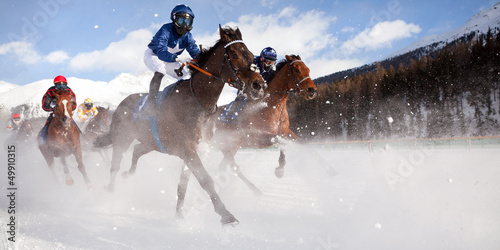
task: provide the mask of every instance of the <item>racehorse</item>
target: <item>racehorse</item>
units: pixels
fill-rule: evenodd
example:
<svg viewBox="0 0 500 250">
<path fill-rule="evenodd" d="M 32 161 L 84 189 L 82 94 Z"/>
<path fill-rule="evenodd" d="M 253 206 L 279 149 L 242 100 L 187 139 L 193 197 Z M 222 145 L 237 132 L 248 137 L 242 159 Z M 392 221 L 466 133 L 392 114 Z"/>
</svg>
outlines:
<svg viewBox="0 0 500 250">
<path fill-rule="evenodd" d="M 68 155 L 73 154 L 78 164 L 78 168 L 82 175 L 89 189 L 91 189 L 92 185 L 87 175 L 85 167 L 82 160 L 82 154 L 79 131 L 72 118 L 73 113 L 72 96 L 68 90 L 59 90 L 54 93 L 54 95 L 56 102 L 54 109 L 52 121 L 49 124 L 45 143 L 39 140 L 39 148 L 49 167 L 57 176 L 56 170 L 54 168 L 54 158 L 59 157 L 63 165 L 63 170 L 66 176 L 66 185 L 72 185 L 74 181 L 69 172 L 65 159 Z"/>
<path fill-rule="evenodd" d="M 108 132 L 110 127 L 111 121 L 110 113 L 108 108 L 110 107 L 106 108 L 99 106 L 96 107 L 98 112 L 96 116 L 91 119 L 85 129 L 83 134 L 84 140 L 82 141 L 83 145 L 83 150 L 86 151 L 97 152 L 101 157 L 104 161 L 108 161 L 108 158 L 101 148 L 97 148 L 92 145 L 98 137 Z"/>
<path fill-rule="evenodd" d="M 216 123 L 216 129 L 213 141 L 223 154 L 224 157 L 219 166 L 223 171 L 228 164 L 235 172 L 237 176 L 243 180 L 255 194 L 261 194 L 260 190 L 244 176 L 235 160 L 235 155 L 240 147 L 252 147 L 263 148 L 278 144 L 281 138 L 296 140 L 300 139 L 289 129 L 289 118 L 286 106 L 288 95 L 292 92 L 300 94 L 307 100 L 314 99 L 317 95 L 317 88 L 309 75 L 310 70 L 301 59 L 300 56 L 290 55 L 285 55 L 286 59 L 279 62 L 276 67 L 276 71 L 268 78 L 269 85 L 265 92 L 268 94 L 265 98 L 258 100 L 253 100 L 249 99 L 242 110 L 238 112 L 239 119 L 231 123 L 227 123 L 219 119 Z M 286 163 L 284 149 L 280 147 L 279 165 L 275 170 L 275 174 L 279 179 L 284 175 L 284 167 Z"/>
<path fill-rule="evenodd" d="M 93 144 L 93 143 L 97 137 L 106 133 L 110 130 L 109 129 L 111 121 L 109 112 L 109 108 L 105 108 L 100 106 L 96 106 L 98 112 L 96 116 L 91 119 L 85 129 L 84 136 L 87 142 L 91 144 Z"/>
<path fill-rule="evenodd" d="M 198 59 L 198 69 L 190 65 L 191 79 L 178 81 L 167 100 L 162 102 L 158 111 L 158 115 L 150 120 L 137 119 L 133 122 L 133 114 L 134 108 L 143 94 L 133 94 L 129 96 L 120 103 L 113 115 L 110 131 L 107 135 L 97 138 L 95 145 L 101 147 L 112 145 L 113 147 L 110 181 L 106 188 L 110 191 L 114 190 L 115 180 L 123 155 L 134 139 L 140 142 L 133 147 L 132 166 L 125 176 L 134 174 L 138 159 L 143 155 L 152 151 L 161 151 L 180 157 L 210 197 L 216 211 L 221 217 L 221 223 L 234 225 L 239 222 L 226 208 L 215 189 L 213 180 L 205 169 L 197 152 L 198 145 L 202 138 L 202 132 L 209 132 L 204 127 L 217 110 L 217 101 L 226 82 L 241 90 L 244 85 L 264 92 L 261 86 L 265 86 L 265 82 L 253 65 L 253 55 L 242 40 L 240 29 L 223 28 L 219 27 L 220 39 L 212 48 L 202 51 Z M 182 210 L 186 190 L 182 178 L 178 189 L 177 216 L 182 217 Z M 155 121 L 157 125 L 158 137 L 155 139 L 152 133 L 152 125 Z"/>
</svg>

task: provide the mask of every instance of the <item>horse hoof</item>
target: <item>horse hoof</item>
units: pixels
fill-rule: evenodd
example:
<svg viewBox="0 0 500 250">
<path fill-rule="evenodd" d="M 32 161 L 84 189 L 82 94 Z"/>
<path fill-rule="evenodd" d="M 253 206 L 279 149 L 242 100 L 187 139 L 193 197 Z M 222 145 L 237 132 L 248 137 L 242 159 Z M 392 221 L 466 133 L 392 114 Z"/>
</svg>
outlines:
<svg viewBox="0 0 500 250">
<path fill-rule="evenodd" d="M 69 186 L 73 185 L 74 184 L 74 180 L 71 178 L 67 178 L 66 180 L 66 184 Z"/>
<path fill-rule="evenodd" d="M 134 172 L 126 171 L 122 173 L 122 178 L 123 178 L 125 179 L 134 175 Z"/>
<path fill-rule="evenodd" d="M 230 215 L 221 219 L 222 226 L 231 226 L 233 227 L 239 224 L 239 221 L 232 215 Z"/>
<path fill-rule="evenodd" d="M 275 170 L 275 176 L 278 178 L 282 178 L 284 175 L 284 168 L 282 167 L 277 167 Z"/>
<path fill-rule="evenodd" d="M 263 196 L 263 192 L 260 190 L 256 188 L 253 190 L 255 196 L 259 196 L 257 197 Z"/>
</svg>

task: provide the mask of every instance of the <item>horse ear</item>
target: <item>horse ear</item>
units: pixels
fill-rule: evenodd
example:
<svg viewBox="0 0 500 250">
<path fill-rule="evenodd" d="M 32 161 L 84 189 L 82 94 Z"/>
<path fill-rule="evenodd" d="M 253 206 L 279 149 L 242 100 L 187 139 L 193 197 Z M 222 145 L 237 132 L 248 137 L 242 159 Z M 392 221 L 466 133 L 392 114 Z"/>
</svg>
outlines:
<svg viewBox="0 0 500 250">
<path fill-rule="evenodd" d="M 297 56 L 298 60 L 302 60 L 300 56 L 298 54 Z"/>
<path fill-rule="evenodd" d="M 236 35 L 237 33 L 238 37 L 242 38 L 242 36 L 241 32 L 239 28 L 236 29 Z"/>
<path fill-rule="evenodd" d="M 229 41 L 228 35 L 225 32 L 222 28 L 220 24 L 219 25 L 219 31 L 221 39 L 221 41 L 223 41 L 225 43 Z"/>
<path fill-rule="evenodd" d="M 293 62 L 293 58 L 291 56 L 287 55 L 285 55 L 287 61 L 291 62 L 292 60 Z"/>
</svg>

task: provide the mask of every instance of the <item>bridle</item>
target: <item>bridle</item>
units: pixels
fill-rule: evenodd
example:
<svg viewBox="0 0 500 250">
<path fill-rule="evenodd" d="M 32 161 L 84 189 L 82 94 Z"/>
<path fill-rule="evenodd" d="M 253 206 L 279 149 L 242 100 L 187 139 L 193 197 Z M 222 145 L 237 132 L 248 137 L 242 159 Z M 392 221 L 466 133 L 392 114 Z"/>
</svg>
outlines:
<svg viewBox="0 0 500 250">
<path fill-rule="evenodd" d="M 300 87 L 300 84 L 304 81 L 308 79 L 311 79 L 309 75 L 305 77 L 298 81 L 296 81 L 293 73 L 292 66 L 294 64 L 298 62 L 300 62 L 304 64 L 305 65 L 303 61 L 301 60 L 296 60 L 289 63 L 289 73 L 291 76 L 291 80 L 293 85 L 295 86 L 294 91 L 295 93 L 298 89 L 298 93 L 301 93 L 305 91 Z M 290 85 L 290 81 L 288 81 L 288 86 Z"/>
<path fill-rule="evenodd" d="M 227 48 L 232 45 L 236 43 L 242 43 L 244 44 L 243 40 L 233 40 L 223 46 L 224 56 L 224 60 L 220 68 L 219 72 L 219 76 L 212 74 L 189 62 L 185 62 L 195 69 L 208 76 L 219 80 L 225 84 L 226 83 L 242 91 L 243 91 L 246 86 L 244 81 L 241 81 L 239 77 L 237 76 L 238 72 L 245 70 L 249 70 L 253 71 L 247 81 L 248 83 L 257 70 L 252 70 L 252 63 L 248 66 L 240 69 L 236 69 L 231 62 L 231 58 L 229 56 L 227 52 Z M 231 72 L 232 76 L 226 79 L 222 78 L 222 71 L 225 65 L 229 66 L 231 68 Z M 203 107 L 196 97 L 192 84 L 192 78 L 190 78 L 190 86 L 191 92 L 195 98 L 196 102 Z M 217 105 L 215 105 L 214 111 L 205 110 L 210 114 L 214 114 L 217 110 Z M 233 84 L 238 82 L 238 85 Z"/>
<path fill-rule="evenodd" d="M 286 94 L 295 92 L 300 93 L 305 92 L 300 86 L 300 84 L 304 81 L 308 79 L 311 79 L 310 76 L 307 76 L 298 81 L 296 80 L 295 79 L 294 74 L 292 69 L 292 65 L 299 62 L 305 63 L 301 60 L 295 60 L 289 63 L 288 64 L 288 70 L 290 76 L 292 76 L 288 78 L 287 83 L 287 90 L 285 91 L 281 91 L 270 93 L 271 94 L 288 93 Z M 292 88 L 288 88 L 291 84 L 293 86 Z"/>
</svg>

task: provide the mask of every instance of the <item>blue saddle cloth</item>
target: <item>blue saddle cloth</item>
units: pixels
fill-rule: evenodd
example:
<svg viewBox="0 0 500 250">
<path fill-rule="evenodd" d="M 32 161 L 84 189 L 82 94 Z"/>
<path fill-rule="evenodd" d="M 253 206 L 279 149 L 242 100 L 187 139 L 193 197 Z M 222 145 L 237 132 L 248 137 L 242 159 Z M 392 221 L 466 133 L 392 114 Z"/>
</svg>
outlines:
<svg viewBox="0 0 500 250">
<path fill-rule="evenodd" d="M 246 103 L 247 99 L 245 96 L 241 95 L 236 97 L 236 99 L 225 107 L 223 112 L 222 113 L 219 117 L 219 121 L 220 120 L 226 123 L 230 124 L 238 120 L 239 118 L 239 113 L 243 108 L 244 104 Z"/>
<path fill-rule="evenodd" d="M 149 100 L 149 94 L 144 94 L 139 100 L 134 108 L 133 115 L 133 121 L 138 120 L 136 119 L 146 120 L 150 120 L 150 116 L 149 118 L 145 111 L 144 113 L 145 107 L 146 107 Z M 158 95 L 156 102 L 156 105 L 158 109 L 161 105 L 161 103 L 169 97 L 173 92 L 179 81 L 175 83 L 170 85 L 169 85 L 164 88 L 164 90 L 159 92 Z"/>
<path fill-rule="evenodd" d="M 146 120 L 150 121 L 151 130 L 154 139 L 160 151 L 164 153 L 167 153 L 163 146 L 159 137 L 157 126 L 157 120 L 156 116 L 152 117 L 147 115 L 144 109 L 147 105 L 148 99 L 148 94 L 141 97 L 134 108 L 133 115 L 133 122 L 137 119 Z M 169 98 L 175 89 L 175 88 L 179 82 L 169 85 L 162 91 L 158 93 L 158 96 L 156 101 L 156 105 L 158 109 L 163 101 Z"/>
</svg>

